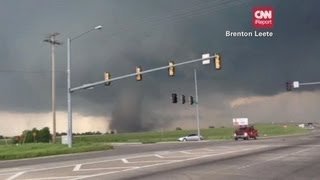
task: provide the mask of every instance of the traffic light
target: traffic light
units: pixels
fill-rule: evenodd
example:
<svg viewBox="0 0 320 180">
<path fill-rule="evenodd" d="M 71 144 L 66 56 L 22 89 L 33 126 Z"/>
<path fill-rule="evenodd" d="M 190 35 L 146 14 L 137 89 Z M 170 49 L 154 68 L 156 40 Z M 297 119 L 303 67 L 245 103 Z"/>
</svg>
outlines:
<svg viewBox="0 0 320 180">
<path fill-rule="evenodd" d="M 189 99 L 190 105 L 193 105 L 194 103 L 193 96 L 190 96 Z"/>
<path fill-rule="evenodd" d="M 169 62 L 169 67 L 168 72 L 169 70 L 169 76 L 172 77 L 175 75 L 175 71 L 174 62 L 172 61 Z"/>
<path fill-rule="evenodd" d="M 177 103 L 178 99 L 177 98 L 177 94 L 176 93 L 172 93 L 172 103 Z"/>
<path fill-rule="evenodd" d="M 287 91 L 291 91 L 292 89 L 292 82 L 286 82 L 286 89 Z"/>
<path fill-rule="evenodd" d="M 109 72 L 105 72 L 104 75 L 105 81 L 108 81 L 104 83 L 107 87 L 108 86 L 112 83 L 109 81 L 111 78 L 111 74 Z"/>
<path fill-rule="evenodd" d="M 142 68 L 139 66 L 137 66 L 136 69 L 137 76 L 136 79 L 137 81 L 141 81 L 142 80 L 142 76 L 141 71 L 142 73 Z"/>
<path fill-rule="evenodd" d="M 184 103 L 185 105 L 185 101 L 186 103 L 185 95 L 182 95 L 181 97 L 182 101 L 181 99 L 183 105 Z"/>
<path fill-rule="evenodd" d="M 222 67 L 222 60 L 220 54 L 216 53 L 218 54 L 215 54 L 215 68 L 216 70 L 220 70 Z"/>
</svg>

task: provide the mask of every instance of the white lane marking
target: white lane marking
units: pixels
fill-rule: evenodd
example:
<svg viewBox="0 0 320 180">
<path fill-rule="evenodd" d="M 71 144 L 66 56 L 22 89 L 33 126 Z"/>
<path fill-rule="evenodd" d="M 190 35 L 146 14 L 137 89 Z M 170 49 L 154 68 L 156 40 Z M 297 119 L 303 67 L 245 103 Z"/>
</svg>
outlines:
<svg viewBox="0 0 320 180">
<path fill-rule="evenodd" d="M 253 163 L 241 166 L 242 167 L 238 167 L 238 169 L 242 169 L 253 166 L 253 165 L 257 165 L 265 163 L 271 161 L 284 158 L 289 156 L 297 154 L 303 152 L 311 150 L 311 148 L 307 149 L 305 149 L 295 152 L 291 153 L 276 157 L 263 161 Z"/>
<path fill-rule="evenodd" d="M 26 172 L 24 171 L 20 172 L 19 172 L 12 176 L 11 176 L 5 180 L 12 180 L 20 176 Z"/>
<path fill-rule="evenodd" d="M 123 172 L 134 170 L 144 168 L 156 166 L 161 165 L 170 164 L 175 162 L 169 161 L 171 162 L 160 163 L 149 165 L 142 166 L 134 168 L 121 170 L 117 171 L 108 172 L 106 173 L 102 173 L 91 175 L 80 177 L 74 179 L 70 179 L 73 180 L 84 179 L 89 178 L 101 176 L 111 174 Z"/>
<path fill-rule="evenodd" d="M 186 151 L 180 151 L 180 153 L 191 155 L 197 155 L 206 154 L 209 152 L 207 151 L 200 151 L 204 149 L 197 149 L 199 150 L 195 150 L 191 151 L 192 150 Z M 212 152 L 211 150 L 210 152 Z"/>
<path fill-rule="evenodd" d="M 169 151 L 161 151 L 157 152 L 154 153 L 158 154 L 163 154 L 161 155 L 169 154 L 171 152 Z"/>
<path fill-rule="evenodd" d="M 162 159 L 163 158 L 165 157 L 158 154 L 155 154 L 154 156 Z"/>
<path fill-rule="evenodd" d="M 309 147 L 320 147 L 320 145 L 300 145 L 298 146 Z"/>
<path fill-rule="evenodd" d="M 72 164 L 74 165 L 67 165 L 61 166 L 51 167 L 39 169 L 31 169 L 23 172 L 33 172 L 42 171 L 55 169 L 64 168 L 70 167 L 74 167 L 76 165 Z"/>
<path fill-rule="evenodd" d="M 195 154 L 190 155 L 192 158 L 181 160 L 177 160 L 166 162 L 159 163 L 150 165 L 128 169 L 118 171 L 108 172 L 107 174 L 114 173 L 123 172 L 121 171 L 126 171 L 143 168 L 146 167 L 150 167 L 164 164 L 168 164 L 186 161 L 200 158 L 214 156 L 227 154 L 244 151 L 251 150 L 253 150 L 263 148 L 268 146 L 259 146 L 254 148 L 248 149 L 243 149 L 239 151 L 233 151 L 217 154 L 206 155 L 204 156 L 199 155 L 195 157 L 193 157 Z M 25 172 L 35 172 L 40 171 L 57 169 L 62 168 L 73 167 L 76 165 L 74 164 L 70 165 L 66 165 L 53 167 L 44 168 L 40 169 L 32 169 Z M 56 177 L 40 178 L 37 180 L 46 179 L 56 179 L 71 178 L 82 179 L 86 178 L 89 176 L 67 176 L 63 177 Z M 82 165 L 93 164 L 108 162 L 123 160 L 120 158 L 118 159 L 113 159 L 100 161 L 96 161 L 92 162 L 82 163 Z M 155 155 L 153 154 L 147 154 L 149 155 L 145 155 L 135 156 L 127 158 L 128 159 L 140 158 L 145 157 L 151 157 Z M 89 177 L 93 177 L 98 176 L 105 175 L 105 173 L 101 173 L 103 174 L 97 174 L 90 176 Z M 171 153 L 181 153 L 181 151 L 174 151 Z M 24 174 L 21 172 L 20 172 L 20 173 Z"/>
<path fill-rule="evenodd" d="M 167 162 L 171 161 L 169 162 L 174 161 L 178 161 L 176 160 L 153 160 L 149 161 L 138 161 L 126 162 L 129 163 L 147 163 L 160 162 Z"/>
<path fill-rule="evenodd" d="M 32 169 L 25 172 L 33 172 L 49 170 L 63 168 L 72 167 L 76 166 L 73 164 L 71 165 L 67 165 L 52 167 L 36 169 Z M 85 165 L 101 163 L 107 162 L 118 161 L 123 159 L 127 160 L 124 158 L 120 159 L 114 159 L 98 161 L 83 163 L 81 164 L 82 166 Z M 135 156 L 127 158 L 128 159 L 140 158 L 147 157 L 151 157 L 155 155 L 152 154 L 147 154 L 149 155 L 145 155 Z"/>
<path fill-rule="evenodd" d="M 28 169 L 31 169 L 29 168 L 8 168 L 0 170 L 0 173 L 8 173 L 9 172 L 14 173 L 10 171 L 24 171 Z"/>
<path fill-rule="evenodd" d="M 195 154 L 190 152 L 185 151 L 180 151 L 181 153 L 186 154 Z"/>
<path fill-rule="evenodd" d="M 8 175 L 15 174 L 15 172 L 9 172 L 7 173 L 1 173 L 0 176 L 4 176 Z"/>
<path fill-rule="evenodd" d="M 116 169 L 114 170 L 121 169 L 131 169 L 140 168 L 137 166 L 127 166 L 123 167 L 114 167 L 102 168 L 98 168 L 84 169 L 79 170 L 82 171 L 90 171 L 105 170 L 112 170 Z"/>
<path fill-rule="evenodd" d="M 117 158 L 118 159 L 113 159 L 107 160 L 97 161 L 82 163 L 82 165 L 85 165 L 94 164 L 108 162 L 116 161 L 120 160 L 121 162 L 122 160 L 123 159 L 125 158 Z M 143 155 L 133 156 L 125 159 L 133 159 L 137 158 L 150 157 L 155 155 L 153 154 L 149 154 L 145 155 Z M 65 165 L 67 166 L 63 166 L 51 168 L 47 168 L 35 170 L 31 170 L 33 171 L 36 171 L 52 169 L 68 167 L 75 166 L 73 165 Z M 167 152 L 168 154 L 171 153 L 181 153 L 181 151 L 162 151 L 166 154 Z M 190 155 L 186 157 L 188 157 L 193 156 L 197 156 L 197 154 L 193 154 L 188 152 L 186 153 Z M 257 146 L 257 148 L 264 147 L 267 147 L 265 146 L 259 145 L 261 146 Z M 184 157 L 186 156 L 178 156 L 180 157 Z M 256 148 L 252 148 L 255 149 L 256 149 Z M 165 158 L 167 158 L 166 156 Z M 169 158 L 171 158 L 170 156 Z"/>
<path fill-rule="evenodd" d="M 24 179 L 22 180 L 49 180 L 64 179 L 68 179 L 80 177 L 84 177 L 82 176 L 64 176 L 62 177 L 48 177 L 38 178 Z"/>
<path fill-rule="evenodd" d="M 165 159 L 179 158 L 192 157 L 194 156 L 195 157 L 199 156 L 199 154 L 197 155 L 194 154 L 190 155 L 182 155 L 170 156 L 162 157 Z"/>
<path fill-rule="evenodd" d="M 79 171 L 82 165 L 83 164 L 77 164 L 73 170 L 74 171 Z"/>
<path fill-rule="evenodd" d="M 200 149 L 200 150 L 209 152 L 216 151 L 216 149 L 204 148 Z"/>
<path fill-rule="evenodd" d="M 5 169 L 1 171 L 0 172 L 0 176 L 10 175 L 11 174 L 15 174 L 22 171 L 25 171 L 31 168 L 11 168 L 9 169 Z"/>
<path fill-rule="evenodd" d="M 130 162 L 126 159 L 124 158 L 123 158 L 122 157 L 121 161 L 126 164 Z"/>
<path fill-rule="evenodd" d="M 73 167 L 76 165 L 74 164 L 70 164 L 72 165 L 67 165 L 52 167 L 44 168 L 36 169 L 32 169 L 25 172 L 33 172 L 42 171 L 55 169 L 64 168 Z M 82 163 L 82 165 L 94 164 L 107 162 L 118 161 L 122 159 L 111 159 L 109 160 L 97 161 L 85 163 Z M 135 156 L 129 158 L 134 158 L 149 157 L 154 156 L 149 154 L 147 155 Z"/>
<path fill-rule="evenodd" d="M 268 146 L 260 146 L 262 147 L 258 147 L 249 149 L 243 149 L 239 151 L 233 151 L 225 152 L 217 154 L 204 155 L 190 158 L 181 160 L 177 160 L 173 161 L 159 163 L 148 165 L 137 167 L 138 168 L 127 169 L 116 171 L 108 172 L 104 173 L 100 173 L 91 175 L 87 175 L 85 176 L 72 179 L 72 180 L 76 180 L 89 178 L 101 176 L 111 174 L 123 172 L 139 169 L 144 168 L 152 167 L 162 165 L 177 163 L 182 162 L 193 160 L 210 157 L 222 155 L 231 154 L 236 152 L 240 152 L 244 151 L 253 150 L 259 149 L 267 147 Z"/>
<path fill-rule="evenodd" d="M 107 160 L 97 161 L 82 163 L 82 165 L 87 165 L 101 163 L 116 161 L 123 161 L 121 160 L 126 158 L 118 158 L 116 159 L 111 159 Z M 151 157 L 154 155 L 152 154 L 149 154 L 145 155 L 134 156 L 127 158 L 128 159 L 140 158 L 147 157 Z"/>
</svg>

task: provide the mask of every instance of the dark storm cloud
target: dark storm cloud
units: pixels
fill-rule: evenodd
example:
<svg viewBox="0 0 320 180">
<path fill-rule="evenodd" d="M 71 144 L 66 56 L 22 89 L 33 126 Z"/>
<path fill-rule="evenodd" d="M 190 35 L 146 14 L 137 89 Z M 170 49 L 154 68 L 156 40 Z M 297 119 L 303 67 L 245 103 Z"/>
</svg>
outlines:
<svg viewBox="0 0 320 180">
<path fill-rule="evenodd" d="M 161 109 L 170 101 L 169 96 L 173 91 L 192 95 L 194 91 L 193 82 L 193 67 L 198 69 L 202 98 L 219 92 L 234 98 L 235 94 L 250 95 L 273 95 L 285 91 L 284 83 L 288 80 L 314 81 L 320 64 L 316 59 L 320 54 L 319 50 L 320 44 L 318 33 L 320 29 L 319 21 L 320 13 L 317 8 L 320 4 L 317 0 L 303 1 L 294 0 L 274 1 L 218 1 L 152 1 L 146 0 L 124 1 L 58 1 L 27 0 L 22 2 L 18 1 L 3 1 L 0 7 L 1 26 L 0 33 L 0 68 L 1 72 L 0 81 L 2 85 L 0 89 L 0 108 L 6 111 L 41 112 L 50 111 L 51 101 L 50 46 L 42 41 L 47 34 L 60 31 L 59 40 L 64 41 L 64 45 L 56 48 L 57 90 L 58 109 L 65 111 L 66 105 L 66 38 L 74 36 L 98 24 L 104 25 L 104 29 L 99 32 L 93 32 L 72 42 L 72 87 L 103 79 L 103 72 L 110 71 L 113 77 L 133 72 L 138 64 L 145 69 L 166 65 L 169 60 L 181 61 L 199 57 L 206 52 L 220 52 L 223 56 L 223 70 L 217 72 L 211 67 L 203 67 L 199 65 L 192 65 L 177 69 L 177 76 L 173 79 L 168 79 L 166 70 L 145 76 L 143 82 L 135 82 L 134 78 L 115 82 L 109 87 L 98 87 L 90 91 L 74 93 L 73 98 L 74 109 L 85 114 L 98 115 L 112 115 L 115 121 L 111 123 L 112 127 L 126 131 L 151 129 L 160 124 L 161 120 L 172 121 L 166 114 L 145 113 L 154 109 Z M 252 10 L 253 6 L 273 6 L 275 10 L 274 38 L 225 38 L 225 31 L 253 31 L 252 22 Z M 218 102 L 212 105 L 219 107 Z"/>
<path fill-rule="evenodd" d="M 266 95 L 271 95 L 284 91 L 284 82 L 295 79 L 307 81 L 313 79 L 319 62 L 314 59 L 320 54 L 316 49 L 319 45 L 319 39 L 316 33 L 320 30 L 314 25 L 319 23 L 314 19 L 312 24 L 309 19 L 311 12 L 313 17 L 320 17 L 320 13 L 316 10 L 315 1 L 309 2 L 305 2 L 302 6 L 300 1 L 285 1 L 270 3 L 270 1 L 254 1 L 246 7 L 234 8 L 230 11 L 234 16 L 224 14 L 222 23 L 218 19 L 218 23 L 211 19 L 212 23 L 207 28 L 197 28 L 209 21 L 210 17 L 205 17 L 197 21 L 198 26 L 190 23 L 185 29 L 190 29 L 186 33 L 182 33 L 181 36 L 190 37 L 187 44 L 191 44 L 189 51 L 195 51 L 200 52 L 206 49 L 213 49 L 219 51 L 223 54 L 224 64 L 223 72 L 215 73 L 207 72 L 208 76 L 214 79 L 218 79 L 218 84 L 221 88 L 220 91 L 230 92 L 242 90 L 249 94 Z M 235 31 L 253 31 L 251 20 L 253 6 L 262 6 L 260 4 L 273 5 L 275 9 L 275 27 L 273 31 L 275 36 L 269 39 L 265 38 L 226 38 L 222 36 L 226 30 Z"/>
</svg>

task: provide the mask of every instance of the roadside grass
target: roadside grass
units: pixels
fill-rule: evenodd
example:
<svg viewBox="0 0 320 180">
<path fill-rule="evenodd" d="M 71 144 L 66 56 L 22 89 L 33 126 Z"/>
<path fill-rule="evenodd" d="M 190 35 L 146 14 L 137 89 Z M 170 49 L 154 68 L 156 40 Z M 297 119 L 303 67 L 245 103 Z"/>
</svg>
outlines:
<svg viewBox="0 0 320 180">
<path fill-rule="evenodd" d="M 119 134 L 94 135 L 82 136 L 74 136 L 74 144 L 72 148 L 68 148 L 68 146 L 59 143 L 55 144 L 45 143 L 34 143 L 13 145 L 11 144 L 6 145 L 3 138 L 0 143 L 0 160 L 18 159 L 63 154 L 84 152 L 104 150 L 112 149 L 114 147 L 109 143 L 153 143 L 171 141 L 177 141 L 177 138 L 193 133 L 197 133 L 197 130 L 177 130 L 175 131 L 153 132 L 125 133 Z M 307 129 L 300 128 L 293 124 L 286 125 L 282 124 L 256 124 L 255 127 L 258 131 L 260 137 L 267 137 L 297 134 L 302 134 L 310 131 Z M 233 135 L 235 128 L 231 127 L 221 127 L 217 128 L 201 129 L 201 134 L 205 140 L 229 140 L 233 139 Z M 57 136 L 57 142 L 61 142 L 61 138 Z"/>
<path fill-rule="evenodd" d="M 92 142 L 107 142 L 111 143 L 120 142 L 124 142 L 128 143 L 132 142 L 153 143 L 151 142 L 173 141 L 177 141 L 177 138 L 193 133 L 197 133 L 197 130 L 175 130 L 177 131 L 154 132 L 129 133 L 101 135 L 81 136 L 75 137 L 75 143 Z M 294 134 L 299 134 L 308 132 L 310 130 L 300 128 L 293 124 L 286 125 L 280 124 L 258 124 L 254 126 L 258 131 L 260 137 L 265 136 L 274 136 Z M 207 140 L 220 140 L 233 139 L 233 135 L 235 128 L 233 127 L 226 127 L 222 128 L 217 128 L 201 129 L 201 135 Z"/>
<path fill-rule="evenodd" d="M 310 131 L 310 130 L 302 128 L 299 127 L 293 124 L 259 124 L 254 127 L 257 128 L 259 132 L 259 136 L 262 137 L 267 136 L 279 136 L 284 135 L 301 134 L 306 133 Z"/>
<path fill-rule="evenodd" d="M 11 139 L 0 139 L 0 146 L 3 145 L 12 144 L 12 143 Z"/>
<path fill-rule="evenodd" d="M 27 144 L 9 145 L 1 145 L 0 148 L 0 160 L 18 159 L 27 158 L 46 156 L 64 154 L 95 151 L 104 150 L 108 150 L 114 148 L 110 145 L 105 143 L 82 143 L 74 144 L 73 148 L 68 148 L 68 146 L 60 144 L 38 143 L 25 143 Z"/>
</svg>

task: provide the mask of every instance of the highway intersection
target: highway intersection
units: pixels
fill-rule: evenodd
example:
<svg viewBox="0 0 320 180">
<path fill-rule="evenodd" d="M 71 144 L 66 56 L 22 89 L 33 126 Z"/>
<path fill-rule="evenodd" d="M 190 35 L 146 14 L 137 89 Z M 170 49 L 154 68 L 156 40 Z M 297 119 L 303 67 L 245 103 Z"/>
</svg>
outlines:
<svg viewBox="0 0 320 180">
<path fill-rule="evenodd" d="M 294 179 L 303 179 L 309 176 L 309 179 L 315 179 L 320 177 L 320 173 L 313 168 L 320 168 L 320 141 L 318 136 L 314 135 L 308 136 L 292 137 L 258 140 L 232 142 L 234 141 L 210 141 L 179 143 L 145 144 L 118 145 L 113 152 L 85 153 L 72 156 L 60 156 L 48 158 L 41 158 L 30 160 L 19 160 L 26 163 L 20 167 L 19 161 L 9 161 L 0 163 L 0 168 L 7 163 L 9 167 L 0 169 L 0 179 L 14 180 L 36 180 L 69 179 L 75 180 L 82 179 L 258 179 L 284 179 L 294 176 Z"/>
</svg>

